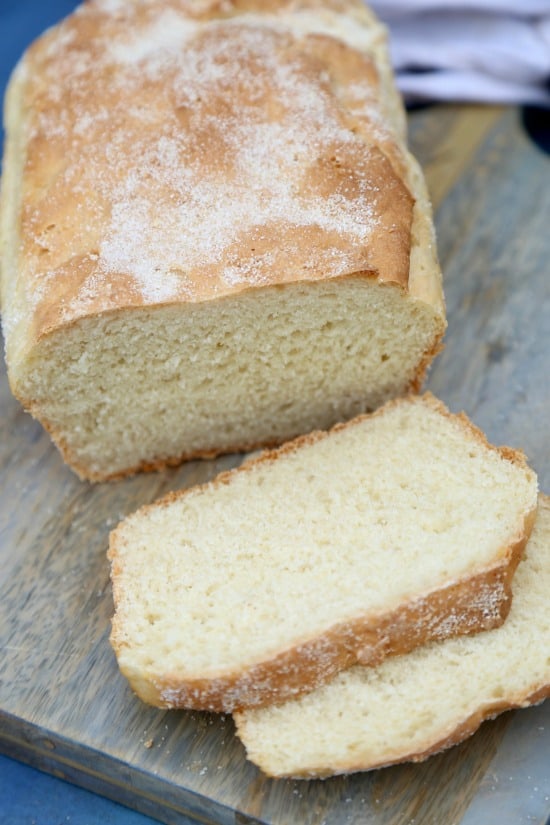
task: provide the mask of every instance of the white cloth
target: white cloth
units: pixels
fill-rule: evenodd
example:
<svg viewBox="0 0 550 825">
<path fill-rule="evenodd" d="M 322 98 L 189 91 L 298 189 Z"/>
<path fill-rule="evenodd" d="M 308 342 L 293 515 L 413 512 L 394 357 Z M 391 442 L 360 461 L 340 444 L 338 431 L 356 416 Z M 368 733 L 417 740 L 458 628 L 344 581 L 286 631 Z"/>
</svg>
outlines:
<svg viewBox="0 0 550 825">
<path fill-rule="evenodd" d="M 504 103 L 518 103 L 550 106 L 550 0 L 419 0 L 370 0 L 369 4 L 389 27 L 392 58 L 399 87 L 408 101 L 431 100 L 447 100 Z"/>
</svg>

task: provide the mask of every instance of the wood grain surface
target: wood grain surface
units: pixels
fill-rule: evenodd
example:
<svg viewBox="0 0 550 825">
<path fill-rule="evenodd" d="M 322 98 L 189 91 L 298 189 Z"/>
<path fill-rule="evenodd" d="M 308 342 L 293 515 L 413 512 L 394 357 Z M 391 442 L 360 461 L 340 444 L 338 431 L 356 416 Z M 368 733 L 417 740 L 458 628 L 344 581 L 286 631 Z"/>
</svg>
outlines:
<svg viewBox="0 0 550 825">
<path fill-rule="evenodd" d="M 550 763 L 550 704 L 506 715 L 486 724 L 467 742 L 420 765 L 407 765 L 346 777 L 308 782 L 267 780 L 247 761 L 230 719 L 202 713 L 164 712 L 143 706 L 120 676 L 108 640 L 112 606 L 106 552 L 109 530 L 122 516 L 167 491 L 206 480 L 241 461 L 238 456 L 187 464 L 178 469 L 95 487 L 80 481 L 66 468 L 44 432 L 11 397 L 3 371 L 0 383 L 0 750 L 169 823 L 198 822 L 220 825 L 407 825 L 545 822 L 550 814 L 550 777 L 539 766 Z M 524 133 L 518 109 L 442 106 L 414 111 L 410 116 L 411 144 L 426 173 L 434 201 L 449 320 L 446 348 L 433 366 L 427 386 L 455 411 L 463 408 L 494 442 L 523 448 L 539 475 L 541 489 L 550 492 L 548 423 L 550 416 L 549 346 L 550 342 L 550 162 Z M 520 811 L 514 820 L 505 818 L 512 811 Z"/>
</svg>

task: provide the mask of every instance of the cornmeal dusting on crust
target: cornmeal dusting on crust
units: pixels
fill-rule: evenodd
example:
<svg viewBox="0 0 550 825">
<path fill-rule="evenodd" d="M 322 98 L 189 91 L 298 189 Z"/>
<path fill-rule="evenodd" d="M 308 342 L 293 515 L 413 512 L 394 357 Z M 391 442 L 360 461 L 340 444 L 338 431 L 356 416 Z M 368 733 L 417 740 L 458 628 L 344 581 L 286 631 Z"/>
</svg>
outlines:
<svg viewBox="0 0 550 825">
<path fill-rule="evenodd" d="M 27 59 L 40 80 L 26 93 L 35 113 L 28 122 L 29 144 L 26 170 L 32 175 L 41 163 L 43 179 L 31 192 L 26 186 L 23 230 L 29 305 L 35 306 L 39 325 L 54 325 L 115 306 L 201 300 L 256 286 L 337 276 L 362 271 L 407 286 L 413 199 L 399 176 L 405 164 L 401 149 L 381 113 L 377 73 L 369 57 L 349 49 L 326 32 L 342 29 L 349 42 L 362 42 L 340 15 L 326 11 L 317 18 L 306 8 L 299 14 L 248 13 L 211 19 L 201 17 L 201 7 L 181 2 L 163 9 L 149 2 L 125 5 L 89 3 L 32 47 Z M 58 318 L 50 317 L 53 303 L 59 305 Z"/>
</svg>

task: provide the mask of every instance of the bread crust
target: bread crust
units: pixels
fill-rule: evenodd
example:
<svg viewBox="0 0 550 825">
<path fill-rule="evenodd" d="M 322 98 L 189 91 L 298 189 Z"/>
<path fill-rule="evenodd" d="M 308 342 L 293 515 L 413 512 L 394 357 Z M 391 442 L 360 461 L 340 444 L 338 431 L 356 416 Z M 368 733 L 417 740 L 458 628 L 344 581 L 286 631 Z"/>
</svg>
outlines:
<svg viewBox="0 0 550 825">
<path fill-rule="evenodd" d="M 160 707 L 232 712 L 242 708 L 281 703 L 325 684 L 337 673 L 355 664 L 376 665 L 388 656 L 407 652 L 427 642 L 455 635 L 472 634 L 500 626 L 508 614 L 511 602 L 511 582 L 532 529 L 536 512 L 534 508 L 519 523 L 514 541 L 500 549 L 493 564 L 471 576 L 465 576 L 401 605 L 395 610 L 359 616 L 354 620 L 334 625 L 320 636 L 303 640 L 254 666 L 208 678 L 190 679 L 177 673 L 151 676 L 133 671 L 124 664 L 124 635 L 115 612 L 110 639 L 122 671 L 139 697 L 148 703 Z M 153 503 L 140 508 L 139 515 L 167 506 L 197 490 L 230 484 L 238 474 L 249 472 L 260 464 L 274 462 L 279 458 L 371 417 L 383 415 L 388 408 L 405 403 L 423 403 L 454 421 L 482 444 L 523 469 L 527 468 L 525 457 L 520 451 L 490 445 L 485 436 L 464 414 L 452 415 L 444 405 L 429 392 L 421 397 L 391 401 L 369 416 L 364 415 L 337 425 L 328 432 L 315 432 L 298 438 L 275 450 L 267 450 L 236 468 L 222 473 L 209 483 L 170 493 Z M 120 582 L 121 564 L 119 560 L 121 535 L 116 527 L 111 533 L 108 554 L 111 564 L 111 574 L 115 607 L 124 600 L 124 589 Z"/>
<path fill-rule="evenodd" d="M 19 186 L 15 185 L 4 208 L 11 212 L 13 195 L 17 194 L 22 222 L 21 236 L 23 276 L 31 292 L 40 284 L 40 294 L 29 315 L 34 342 L 86 316 L 165 303 L 189 303 L 212 300 L 248 289 L 361 272 L 407 288 L 413 198 L 410 191 L 408 153 L 393 130 L 355 111 L 345 92 L 360 68 L 375 90 L 380 82 L 372 58 L 323 33 L 308 33 L 301 38 L 298 54 L 293 39 L 280 33 L 277 26 L 297 12 L 344 13 L 343 4 L 314 2 L 260 2 L 194 3 L 189 0 L 151 0 L 140 8 L 129 6 L 121 16 L 104 13 L 99 3 L 85 2 L 77 12 L 39 38 L 28 51 L 15 74 L 6 102 L 6 122 L 19 132 L 17 143 L 7 154 L 6 164 L 18 168 Z M 201 30 L 201 24 L 232 22 L 230 27 L 211 34 L 220 49 L 233 30 L 270 20 L 265 30 L 268 48 L 282 50 L 323 94 L 316 51 L 324 53 L 325 71 L 333 72 L 337 105 L 332 114 L 342 128 L 366 138 L 357 142 L 358 154 L 347 157 L 345 146 L 332 145 L 333 157 L 319 157 L 318 165 L 308 169 L 308 186 L 320 189 L 314 196 L 320 199 L 341 190 L 351 201 L 356 194 L 343 188 L 350 175 L 364 174 L 382 202 L 369 251 L 349 248 L 341 253 L 351 256 L 344 269 L 331 271 L 326 262 L 301 259 L 328 241 L 325 233 L 307 238 L 308 226 L 302 229 L 305 240 L 284 243 L 284 226 L 267 217 L 235 247 L 229 244 L 221 263 L 226 266 L 229 258 L 238 258 L 241 269 L 247 259 L 255 261 L 255 276 L 237 279 L 224 278 L 212 261 L 194 266 L 182 260 L 187 277 L 174 285 L 174 295 L 161 297 L 141 289 L 131 269 L 102 270 L 101 246 L 109 232 L 110 210 L 116 201 L 119 176 L 135 173 L 126 166 L 131 155 L 134 125 L 128 120 L 118 169 L 110 168 L 108 181 L 86 181 L 86 170 L 76 163 L 84 150 L 99 177 L 104 161 L 97 161 L 111 135 L 110 126 L 98 117 L 98 83 L 105 97 L 100 104 L 115 111 L 126 103 L 127 89 L 110 82 L 117 45 L 130 62 L 127 27 L 137 40 L 132 49 L 146 48 L 143 41 L 159 13 L 174 12 L 173 23 L 194 26 L 190 46 L 210 36 Z M 149 128 L 152 140 L 166 117 L 174 118 L 174 101 L 161 98 L 170 77 L 140 76 L 142 105 L 147 106 L 151 95 L 160 96 L 158 116 Z M 225 102 L 216 98 L 208 103 L 213 109 L 193 113 L 193 117 L 222 118 L 226 104 L 241 112 L 247 102 L 246 91 L 235 90 Z M 94 62 L 94 73 L 79 75 L 74 100 L 58 99 L 67 84 L 69 71 L 78 71 L 75 55 Z M 250 243 L 257 234 L 266 249 L 284 248 L 285 266 L 262 268 L 257 241 L 251 257 Z M 215 172 L 215 164 L 230 164 L 228 150 L 217 144 L 215 155 L 200 153 L 201 175 Z M 381 29 L 356 1 L 344 11 L 364 24 Z M 178 139 L 192 142 L 193 130 L 182 115 L 179 120 Z M 86 188 L 89 234 L 83 234 L 82 187 Z M 154 189 L 158 204 L 171 183 L 159 180 Z M 81 108 L 89 132 L 83 140 L 77 116 Z M 330 238 L 335 251 L 340 244 L 335 226 Z M 266 75 L 265 96 L 276 94 Z M 79 216 L 72 221 L 70 212 L 78 207 Z M 139 123 L 140 134 L 147 133 L 147 127 Z M 169 269 L 168 258 L 158 260 Z"/>
</svg>

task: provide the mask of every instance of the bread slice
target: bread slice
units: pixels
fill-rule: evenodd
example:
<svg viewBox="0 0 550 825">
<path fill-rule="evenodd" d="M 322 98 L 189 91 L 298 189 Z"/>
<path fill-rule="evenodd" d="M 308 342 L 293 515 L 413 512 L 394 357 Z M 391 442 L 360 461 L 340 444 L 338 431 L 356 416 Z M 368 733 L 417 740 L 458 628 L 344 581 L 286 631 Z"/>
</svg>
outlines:
<svg viewBox="0 0 550 825">
<path fill-rule="evenodd" d="M 376 668 L 355 667 L 341 674 L 321 689 L 280 706 L 235 713 L 238 734 L 247 749 L 247 757 L 272 777 L 292 776 L 298 778 L 321 777 L 347 772 L 362 771 L 407 760 L 418 761 L 461 741 L 476 731 L 483 721 L 505 711 L 539 702 L 550 695 L 550 498 L 541 495 L 534 529 L 514 579 L 514 598 L 508 618 L 501 627 L 472 637 L 462 637 L 429 644 L 406 655 L 388 660 Z"/>
<path fill-rule="evenodd" d="M 111 638 L 120 667 L 139 696 L 154 705 L 228 711 L 283 700 L 316 687 L 357 662 L 373 665 L 389 654 L 404 652 L 430 639 L 474 632 L 501 624 L 509 607 L 511 578 L 531 528 L 538 483 L 519 452 L 491 447 L 464 416 L 453 416 L 431 395 L 392 401 L 372 415 L 294 441 L 206 484 L 173 494 L 125 519 L 112 533 L 109 552 L 116 609 Z"/>
<path fill-rule="evenodd" d="M 230 0 L 149 0 L 115 4 L 97 1 L 87 3 L 32 45 L 13 75 L 5 105 L 6 142 L 0 223 L 3 322 L 9 378 L 13 392 L 51 434 L 67 462 L 84 478 L 102 480 L 195 457 L 276 444 L 319 427 L 324 429 L 420 386 L 428 365 L 439 349 L 446 321 L 430 206 L 422 176 L 404 143 L 404 111 L 393 84 L 383 29 L 359 0 Z"/>
</svg>

